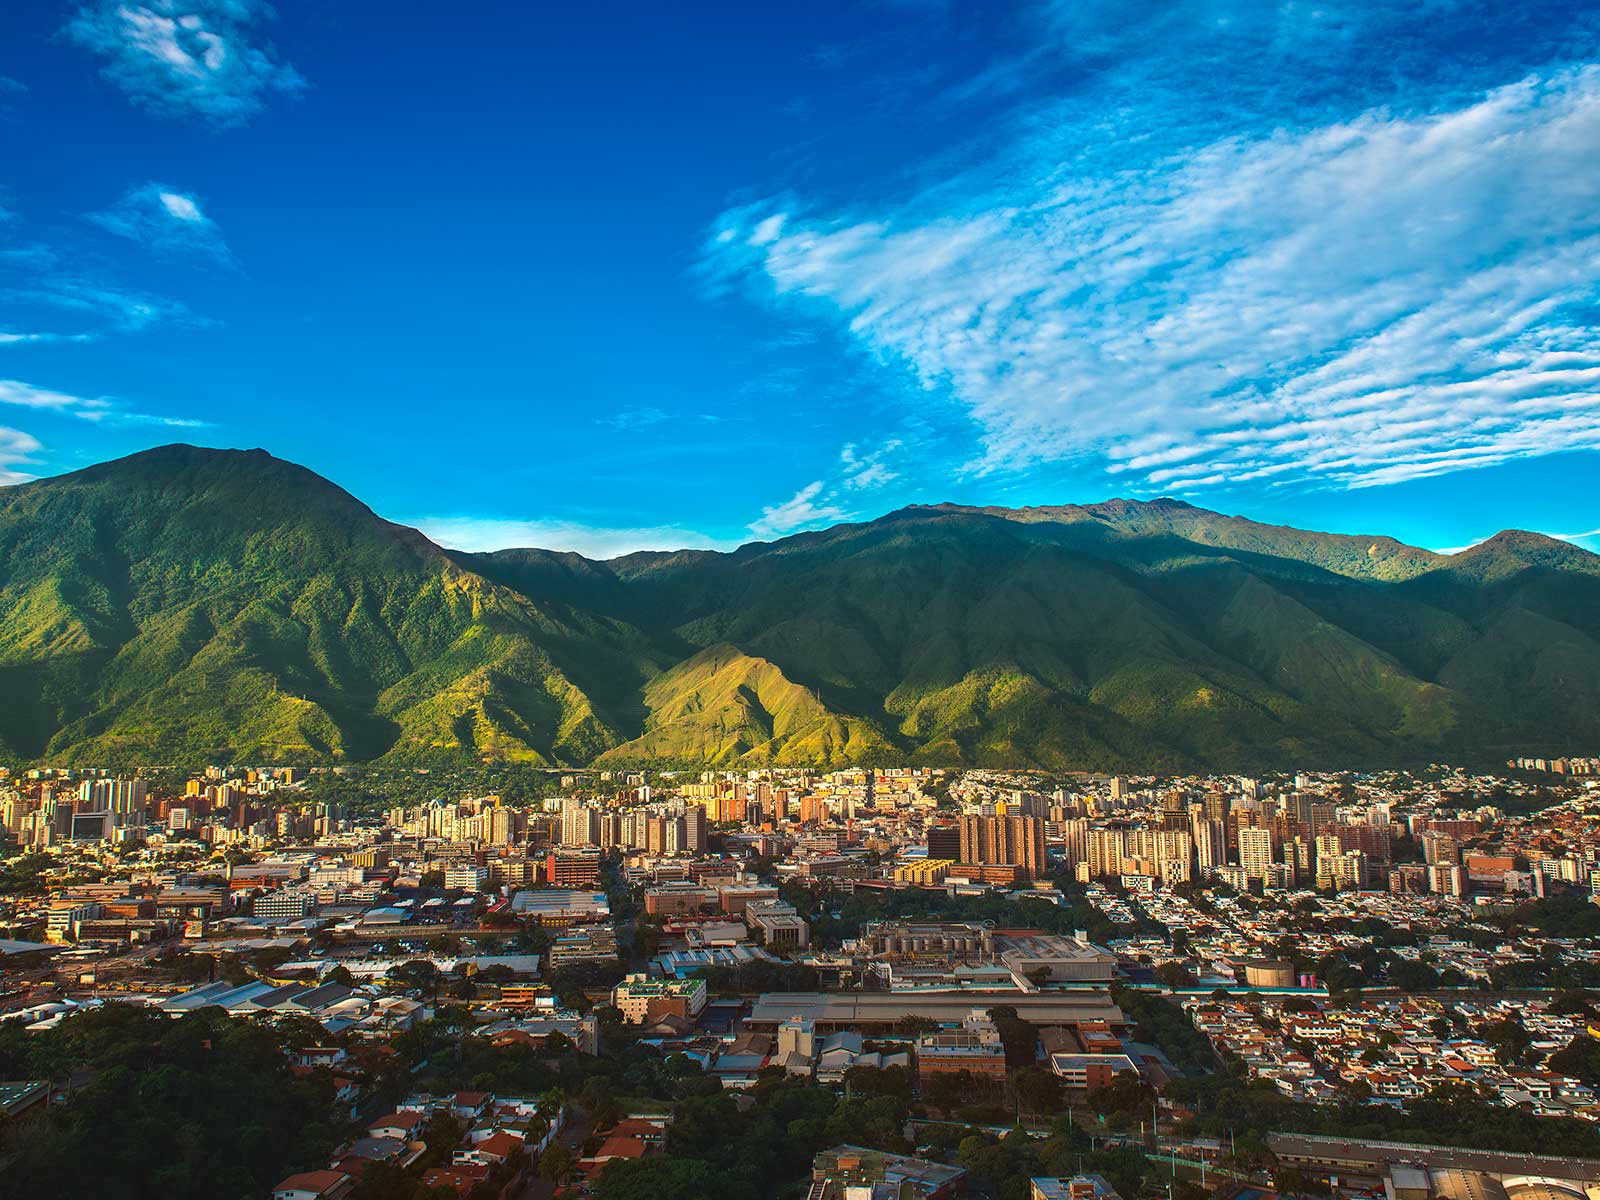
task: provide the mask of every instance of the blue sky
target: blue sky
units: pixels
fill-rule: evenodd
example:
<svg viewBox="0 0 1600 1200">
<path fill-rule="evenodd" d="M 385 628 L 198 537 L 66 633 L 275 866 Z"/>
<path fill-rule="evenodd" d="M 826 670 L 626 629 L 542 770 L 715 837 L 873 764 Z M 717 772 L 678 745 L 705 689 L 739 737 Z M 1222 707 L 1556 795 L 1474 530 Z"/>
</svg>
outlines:
<svg viewBox="0 0 1600 1200">
<path fill-rule="evenodd" d="M 606 555 L 642 547 L 723 546 L 935 500 L 1020 505 L 1166 495 L 1279 523 L 1393 535 L 1438 549 L 1467 545 L 1505 526 L 1600 540 L 1600 17 L 1564 4 L 1046 0 L 1035 3 L 416 5 L 189 0 L 20 1 L 0 8 L 0 483 L 56 473 L 170 440 L 266 449 L 328 475 L 384 514 L 466 549 L 533 543 Z"/>
</svg>

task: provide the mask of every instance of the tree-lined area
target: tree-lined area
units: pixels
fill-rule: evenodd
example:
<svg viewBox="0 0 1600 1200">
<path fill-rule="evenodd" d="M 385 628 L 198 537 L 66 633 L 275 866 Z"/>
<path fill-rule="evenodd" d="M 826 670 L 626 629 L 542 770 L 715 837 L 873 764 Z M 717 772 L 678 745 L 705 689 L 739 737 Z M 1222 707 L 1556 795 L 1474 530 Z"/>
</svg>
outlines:
<svg viewBox="0 0 1600 1200">
<path fill-rule="evenodd" d="M 230 1018 L 219 1009 L 204 1009 L 177 1019 L 141 1006 L 116 1004 L 84 1012 L 47 1031 L 27 1032 L 18 1021 L 0 1024 L 0 1078 L 70 1080 L 70 1097 L 10 1148 L 15 1155 L 5 1177 L 8 1194 L 68 1199 L 117 1196 L 135 1200 L 210 1200 L 264 1195 L 282 1176 L 309 1165 L 322 1166 L 347 1130 L 334 1103 L 334 1089 L 326 1074 L 295 1075 L 287 1053 L 299 1030 Z"/>
</svg>

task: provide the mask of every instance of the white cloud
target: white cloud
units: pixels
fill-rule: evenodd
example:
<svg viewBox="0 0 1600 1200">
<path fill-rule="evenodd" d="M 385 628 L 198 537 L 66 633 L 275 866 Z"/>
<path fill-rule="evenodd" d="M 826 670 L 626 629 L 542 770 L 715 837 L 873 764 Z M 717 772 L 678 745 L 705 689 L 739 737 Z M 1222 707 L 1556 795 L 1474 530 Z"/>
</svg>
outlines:
<svg viewBox="0 0 1600 1200">
<path fill-rule="evenodd" d="M 648 428 L 666 422 L 669 418 L 668 414 L 662 409 L 652 406 L 644 406 L 619 410 L 610 416 L 598 418 L 596 423 L 624 431 Z"/>
<path fill-rule="evenodd" d="M 840 463 L 843 474 L 841 485 L 852 490 L 862 490 L 884 485 L 899 478 L 899 473 L 890 466 L 888 460 L 903 446 L 900 439 L 889 439 L 875 450 L 869 450 L 854 443 L 847 444 L 841 449 Z"/>
<path fill-rule="evenodd" d="M 152 295 L 126 290 L 94 280 L 52 274 L 32 280 L 27 287 L 0 287 L 0 301 L 17 306 L 43 306 L 80 314 L 87 318 L 103 322 L 119 332 L 136 332 L 165 321 L 195 321 L 183 304 Z"/>
<path fill-rule="evenodd" d="M 101 420 L 111 408 L 111 402 L 103 397 L 83 397 L 39 387 L 16 380 L 0 380 L 0 404 L 65 413 L 93 421 Z"/>
<path fill-rule="evenodd" d="M 23 332 L 0 330 L 0 345 L 21 344 L 37 344 L 67 342 L 83 343 L 95 340 L 92 334 L 61 334 L 49 332 Z"/>
<path fill-rule="evenodd" d="M 0 426 L 0 487 L 25 482 L 35 477 L 25 470 L 18 469 L 33 465 L 32 456 L 42 448 L 40 443 L 29 434 L 13 428 Z"/>
<path fill-rule="evenodd" d="M 854 519 L 856 515 L 849 506 L 850 500 L 861 501 L 860 493 L 879 488 L 899 478 L 891 462 L 904 445 L 900 438 L 890 438 L 873 449 L 854 442 L 841 447 L 836 471 L 801 488 L 790 499 L 763 508 L 761 516 L 747 526 L 751 535 L 762 540 Z"/>
<path fill-rule="evenodd" d="M 1130 144 L 1122 170 L 1078 169 L 1086 128 L 1041 120 L 982 168 L 875 211 L 825 214 L 789 198 L 728 211 L 709 234 L 704 261 L 720 281 L 759 281 L 770 297 L 830 315 L 871 355 L 909 370 L 929 395 L 960 403 L 984 432 L 974 471 L 1022 468 L 1048 461 L 1091 459 L 1168 492 L 1194 491 L 1229 483 L 1367 487 L 1574 448 L 1600 448 L 1600 332 L 1588 315 L 1600 277 L 1600 137 L 1600 68 L 1536 74 L 1444 111 L 1403 115 L 1380 109 L 1316 128 L 1263 132 L 1145 156 Z M 774 510 L 803 512 L 822 488 Z"/>
<path fill-rule="evenodd" d="M 1600 528 L 1576 533 L 1558 533 L 1554 532 L 1547 534 L 1547 536 L 1579 545 L 1586 549 L 1592 548 L 1585 544 L 1587 543 L 1600 540 Z"/>
<path fill-rule="evenodd" d="M 184 194 L 167 191 L 158 191 L 158 199 L 169 216 L 184 222 L 205 222 L 195 198 Z"/>
<path fill-rule="evenodd" d="M 668 526 L 627 528 L 596 526 L 567 521 L 532 521 L 464 516 L 430 516 L 408 521 L 438 544 L 467 553 L 527 547 L 576 552 L 589 558 L 602 560 L 641 550 L 732 549 L 734 545 L 691 530 Z"/>
<path fill-rule="evenodd" d="M 823 498 L 824 481 L 818 480 L 802 488 L 787 501 L 763 508 L 761 517 L 748 526 L 750 533 L 758 539 L 765 540 L 805 528 L 835 523 L 848 519 L 850 515 L 847 511 Z"/>
<path fill-rule="evenodd" d="M 85 397 L 40 387 L 17 380 L 0 379 L 0 404 L 51 412 L 97 423 L 124 425 L 156 425 L 165 427 L 192 428 L 206 427 L 207 422 L 191 419 L 166 417 L 129 410 L 118 400 L 112 397 Z"/>
<path fill-rule="evenodd" d="M 215 222 L 205 215 L 196 197 L 162 184 L 151 182 L 130 190 L 109 210 L 91 215 L 90 219 L 110 233 L 142 243 L 157 255 L 168 258 L 202 258 L 226 265 L 234 265 L 233 258 Z"/>
<path fill-rule="evenodd" d="M 147 0 L 142 4 L 119 0 L 95 0 L 79 9 L 63 30 L 70 40 L 107 61 L 102 73 L 139 106 L 160 114 L 196 117 L 222 127 L 240 124 L 262 110 L 270 93 L 297 93 L 305 82 L 292 66 L 279 61 L 270 45 L 258 42 L 256 26 L 273 15 L 270 6 L 257 0 Z"/>
</svg>

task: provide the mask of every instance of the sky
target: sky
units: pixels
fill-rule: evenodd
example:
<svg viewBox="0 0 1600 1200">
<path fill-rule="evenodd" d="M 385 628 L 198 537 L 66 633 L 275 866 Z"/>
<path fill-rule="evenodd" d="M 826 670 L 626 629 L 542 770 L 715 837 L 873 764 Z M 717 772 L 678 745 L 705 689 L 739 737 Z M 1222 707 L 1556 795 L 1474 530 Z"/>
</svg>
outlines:
<svg viewBox="0 0 1600 1200">
<path fill-rule="evenodd" d="M 383 514 L 463 550 L 532 544 L 606 557 L 641 548 L 728 547 L 925 503 L 1040 505 L 1165 496 L 1278 524 L 1392 536 L 1447 551 L 1514 527 L 1600 544 L 1600 9 L 1541 2 L 1092 0 L 527 5 L 209 0 L 12 1 L 0 7 L 0 485 L 56 474 L 167 442 L 263 448 L 328 476 Z"/>
</svg>

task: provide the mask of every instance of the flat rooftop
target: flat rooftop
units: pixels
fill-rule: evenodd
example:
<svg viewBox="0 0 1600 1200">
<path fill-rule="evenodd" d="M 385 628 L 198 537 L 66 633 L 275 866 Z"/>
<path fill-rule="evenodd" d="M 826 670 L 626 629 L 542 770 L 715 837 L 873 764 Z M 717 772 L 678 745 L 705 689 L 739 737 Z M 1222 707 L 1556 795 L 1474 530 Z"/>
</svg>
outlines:
<svg viewBox="0 0 1600 1200">
<path fill-rule="evenodd" d="M 1002 1005 L 1015 1008 L 1020 1017 L 1037 1025 L 1069 1025 L 1093 1020 L 1122 1025 L 1125 1016 L 1106 991 L 1024 993 L 1010 990 L 957 989 L 948 991 L 867 993 L 768 993 L 757 998 L 746 1025 L 775 1025 L 796 1016 L 832 1025 L 891 1024 L 912 1015 L 940 1022 L 959 1023 L 974 1009 L 985 1010 Z"/>
<path fill-rule="evenodd" d="M 558 889 L 526 889 L 517 892 L 512 899 L 513 910 L 519 913 L 572 912 L 592 912 L 609 914 L 609 903 L 605 892 Z"/>
<path fill-rule="evenodd" d="M 1388 1164 L 1399 1163 L 1436 1169 L 1455 1168 L 1509 1176 L 1537 1174 L 1574 1181 L 1600 1181 L 1600 1160 L 1570 1157 L 1501 1152 L 1423 1144 L 1363 1140 L 1357 1141 L 1314 1135 L 1290 1134 L 1270 1134 L 1266 1141 L 1277 1156 L 1368 1166 L 1371 1174 L 1381 1174 Z"/>
</svg>

